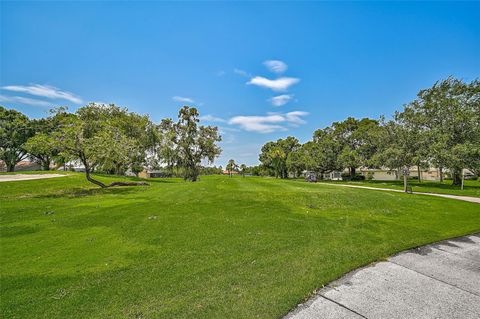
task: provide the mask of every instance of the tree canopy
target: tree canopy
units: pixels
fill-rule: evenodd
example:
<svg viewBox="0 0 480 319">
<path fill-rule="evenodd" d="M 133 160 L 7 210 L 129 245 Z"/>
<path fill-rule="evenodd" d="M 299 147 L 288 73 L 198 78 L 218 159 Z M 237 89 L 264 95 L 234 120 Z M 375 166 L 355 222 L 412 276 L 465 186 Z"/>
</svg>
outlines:
<svg viewBox="0 0 480 319">
<path fill-rule="evenodd" d="M 436 83 L 430 88 L 421 90 L 413 101 L 405 105 L 403 110 L 395 113 L 391 120 L 366 118 L 358 119 L 350 117 L 343 121 L 335 122 L 329 126 L 315 131 L 311 140 L 301 146 L 295 138 L 289 136 L 284 140 L 268 142 L 261 148 L 260 161 L 265 168 L 269 169 L 272 175 L 284 178 L 289 175 L 298 176 L 301 171 L 306 170 L 316 172 L 321 176 L 327 172 L 348 170 L 350 177 L 355 177 L 357 168 L 386 168 L 397 174 L 413 167 L 417 167 L 419 179 L 421 170 L 432 166 L 438 168 L 443 180 L 443 171 L 447 168 L 454 184 L 459 184 L 463 170 L 467 169 L 478 175 L 480 171 L 480 80 L 474 80 L 469 83 L 450 77 Z M 284 144 L 287 139 L 293 147 L 287 148 Z"/>
</svg>

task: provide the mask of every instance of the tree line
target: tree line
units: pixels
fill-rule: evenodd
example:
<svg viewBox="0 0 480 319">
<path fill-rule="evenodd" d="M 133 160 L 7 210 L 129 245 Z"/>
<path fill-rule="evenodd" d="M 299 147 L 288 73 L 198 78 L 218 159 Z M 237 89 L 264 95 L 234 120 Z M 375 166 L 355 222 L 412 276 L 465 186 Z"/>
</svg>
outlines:
<svg viewBox="0 0 480 319">
<path fill-rule="evenodd" d="M 169 171 L 176 167 L 176 173 L 180 172 L 185 180 L 196 181 L 202 169 L 201 161 L 211 162 L 222 153 L 218 143 L 222 140 L 217 127 L 199 125 L 199 114 L 196 108 L 185 106 L 180 109 L 176 121 L 170 118 L 164 119 L 158 124 L 153 123 L 148 116 L 138 114 L 112 104 L 89 103 L 72 114 L 62 107 L 51 110 L 50 116 L 39 119 L 30 119 L 20 112 L 0 106 L 0 158 L 6 165 L 7 171 L 12 172 L 18 162 L 27 158 L 42 165 L 43 169 L 48 170 L 52 163 L 61 166 L 73 161 L 81 163 L 85 170 L 86 180 L 103 188 L 122 184 L 114 183 L 107 185 L 91 176 L 92 172 L 99 172 L 122 175 L 127 171 L 137 174 L 146 167 L 155 168 L 166 167 Z"/>
<path fill-rule="evenodd" d="M 305 170 L 315 172 L 319 176 L 334 171 L 348 171 L 345 178 L 354 179 L 358 177 L 357 168 L 385 168 L 398 175 L 407 175 L 410 168 L 416 166 L 419 171 L 431 167 L 439 168 L 441 182 L 444 178 L 444 173 L 447 169 L 455 185 L 461 185 L 462 170 L 466 168 L 478 176 L 480 172 L 480 81 L 476 79 L 468 83 L 452 77 L 437 82 L 430 88 L 421 90 L 413 101 L 405 105 L 403 111 L 397 111 L 389 121 L 384 118 L 374 119 L 367 118 L 357 119 L 350 117 L 343 121 L 333 123 L 329 126 L 315 131 L 311 140 L 303 144 L 293 136 L 266 143 L 262 148 L 259 157 L 261 164 L 257 169 L 261 173 L 283 178 L 290 176 L 298 176 Z"/>
</svg>

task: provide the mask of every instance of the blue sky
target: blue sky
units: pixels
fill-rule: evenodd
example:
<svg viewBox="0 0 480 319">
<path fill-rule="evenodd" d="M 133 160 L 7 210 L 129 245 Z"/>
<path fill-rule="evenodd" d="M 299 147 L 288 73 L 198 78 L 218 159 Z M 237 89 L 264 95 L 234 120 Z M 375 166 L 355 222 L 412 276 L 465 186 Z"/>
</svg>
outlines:
<svg viewBox="0 0 480 319">
<path fill-rule="evenodd" d="M 240 163 L 257 164 L 259 148 L 267 141 L 293 135 L 303 142 L 309 140 L 313 131 L 350 116 L 375 118 L 383 114 L 388 116 L 414 98 L 419 89 L 431 86 L 435 81 L 451 75 L 470 81 L 480 75 L 480 3 L 411 3 L 318 3 L 312 2 L 252 3 L 187 2 L 171 3 L 145 2 L 2 2 L 0 15 L 0 104 L 19 110 L 32 117 L 45 116 L 50 106 L 66 105 L 72 111 L 88 102 L 102 102 L 115 103 L 140 113 L 148 113 L 155 122 L 165 117 L 175 117 L 179 107 L 185 104 L 197 106 L 205 123 L 217 125 L 222 129 L 224 154 L 215 163 L 224 165 L 230 157 Z"/>
</svg>

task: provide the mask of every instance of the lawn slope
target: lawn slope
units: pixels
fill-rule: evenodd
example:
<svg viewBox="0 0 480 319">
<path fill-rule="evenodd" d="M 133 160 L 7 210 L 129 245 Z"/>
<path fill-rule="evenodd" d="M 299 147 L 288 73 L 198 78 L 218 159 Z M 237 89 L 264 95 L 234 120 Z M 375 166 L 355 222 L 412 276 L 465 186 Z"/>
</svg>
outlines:
<svg viewBox="0 0 480 319">
<path fill-rule="evenodd" d="M 419 192 L 445 194 L 463 196 L 480 197 L 480 181 L 476 180 L 465 180 L 464 189 L 460 190 L 460 186 L 452 185 L 452 181 L 448 180 L 442 183 L 435 181 L 425 181 L 419 182 L 411 179 L 407 184 L 412 187 L 412 191 Z M 403 190 L 403 181 L 398 180 L 390 181 L 378 181 L 372 180 L 370 181 L 321 181 L 324 182 L 338 184 L 346 184 L 363 186 Z"/>
<path fill-rule="evenodd" d="M 411 247 L 480 230 L 480 205 L 448 199 L 355 189 L 254 177 L 202 177 L 198 183 L 186 183 L 180 180 L 150 180 L 150 187 L 116 188 L 101 190 L 87 183 L 81 174 L 71 174 L 64 178 L 0 183 L 1 318 L 275 318 L 280 317 L 322 285 L 357 267 Z M 119 179 L 102 176 L 105 182 Z"/>
</svg>

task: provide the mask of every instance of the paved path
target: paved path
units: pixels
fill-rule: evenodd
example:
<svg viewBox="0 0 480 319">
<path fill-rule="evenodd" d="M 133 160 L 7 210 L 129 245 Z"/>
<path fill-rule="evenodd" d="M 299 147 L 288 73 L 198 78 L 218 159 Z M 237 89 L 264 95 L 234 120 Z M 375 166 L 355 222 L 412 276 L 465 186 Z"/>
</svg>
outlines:
<svg viewBox="0 0 480 319">
<path fill-rule="evenodd" d="M 433 193 L 419 192 L 412 192 L 412 194 L 416 194 L 433 196 L 454 199 L 461 200 L 470 202 L 479 203 L 480 205 L 480 198 L 476 197 L 467 196 L 463 196 L 444 194 Z M 344 187 L 357 188 L 374 190 L 387 191 L 404 193 L 404 191 L 395 189 L 374 187 L 355 185 L 344 184 L 324 183 L 318 183 L 318 184 Z"/>
<path fill-rule="evenodd" d="M 445 241 L 407 251 L 392 257 L 385 261 L 352 272 L 324 288 L 313 298 L 290 313 L 284 318 L 293 319 L 368 318 L 372 319 L 379 318 L 445 318 L 474 319 L 480 318 L 480 234 L 476 234 Z"/>
<path fill-rule="evenodd" d="M 14 175 L 0 175 L 0 182 L 17 181 L 27 180 L 42 179 L 48 178 L 63 177 L 67 175 L 57 174 L 16 174 Z"/>
</svg>

